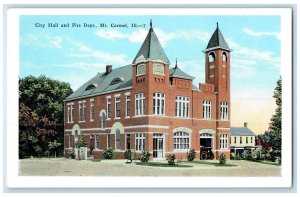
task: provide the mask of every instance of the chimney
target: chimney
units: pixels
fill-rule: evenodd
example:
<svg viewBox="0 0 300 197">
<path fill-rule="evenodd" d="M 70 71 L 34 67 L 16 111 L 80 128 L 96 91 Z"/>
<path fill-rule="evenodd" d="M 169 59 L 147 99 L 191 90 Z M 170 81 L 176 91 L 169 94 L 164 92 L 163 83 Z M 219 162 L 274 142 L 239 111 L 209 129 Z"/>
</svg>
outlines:
<svg viewBox="0 0 300 197">
<path fill-rule="evenodd" d="M 107 65 L 106 68 L 106 74 L 109 74 L 112 70 L 112 65 Z"/>
<path fill-rule="evenodd" d="M 248 127 L 248 123 L 246 122 L 244 122 L 244 127 L 247 128 Z"/>
</svg>

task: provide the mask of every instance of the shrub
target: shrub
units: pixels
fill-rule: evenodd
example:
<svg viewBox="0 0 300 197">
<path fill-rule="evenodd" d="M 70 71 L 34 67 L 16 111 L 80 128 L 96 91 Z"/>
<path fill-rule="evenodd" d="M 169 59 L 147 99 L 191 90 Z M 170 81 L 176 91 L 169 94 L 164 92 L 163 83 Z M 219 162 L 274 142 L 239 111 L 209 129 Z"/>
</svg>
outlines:
<svg viewBox="0 0 300 197">
<path fill-rule="evenodd" d="M 175 154 L 169 154 L 167 157 L 168 165 L 175 165 L 175 158 L 176 160 Z"/>
<path fill-rule="evenodd" d="M 242 154 L 242 159 L 246 160 L 247 159 L 249 158 L 249 154 L 248 151 L 244 150 Z"/>
<path fill-rule="evenodd" d="M 104 149 L 103 154 L 104 158 L 107 159 L 113 159 L 114 155 L 114 150 L 111 148 L 107 148 L 109 149 Z"/>
<path fill-rule="evenodd" d="M 195 159 L 196 155 L 196 153 L 194 149 L 190 149 L 187 156 L 188 161 L 193 161 Z"/>
<path fill-rule="evenodd" d="M 76 154 L 75 156 L 75 151 L 72 147 L 72 149 L 69 149 L 68 154 L 69 158 L 75 159 Z"/>
<path fill-rule="evenodd" d="M 141 159 L 140 157 L 141 162 L 148 162 L 151 155 L 148 151 L 143 151 L 141 155 Z"/>
<path fill-rule="evenodd" d="M 235 153 L 230 153 L 230 159 L 234 159 L 232 160 L 236 159 L 236 157 Z"/>
<path fill-rule="evenodd" d="M 238 153 L 235 158 L 237 160 L 241 160 L 242 159 L 239 153 Z"/>
<path fill-rule="evenodd" d="M 224 154 L 225 153 L 222 153 L 219 159 L 219 165 L 226 165 L 226 158 Z"/>
<path fill-rule="evenodd" d="M 251 152 L 253 153 L 249 154 L 249 159 L 253 161 L 257 160 L 258 157 L 256 152 Z"/>
<path fill-rule="evenodd" d="M 81 147 L 87 147 L 87 145 L 84 140 L 80 140 L 76 142 L 75 143 L 75 148 L 79 149 Z"/>
</svg>

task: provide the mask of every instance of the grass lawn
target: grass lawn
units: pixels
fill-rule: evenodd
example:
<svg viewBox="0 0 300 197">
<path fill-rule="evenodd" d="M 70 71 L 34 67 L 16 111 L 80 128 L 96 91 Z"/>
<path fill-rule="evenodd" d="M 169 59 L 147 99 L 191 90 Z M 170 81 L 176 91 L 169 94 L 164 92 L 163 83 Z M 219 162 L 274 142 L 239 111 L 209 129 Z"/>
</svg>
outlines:
<svg viewBox="0 0 300 197">
<path fill-rule="evenodd" d="M 221 165 L 220 166 L 219 161 L 213 161 L 199 160 L 196 160 L 192 161 L 182 161 L 185 163 L 189 163 L 203 165 L 209 165 L 219 167 L 233 167 L 238 165 L 230 164 Z"/>
<path fill-rule="evenodd" d="M 190 165 L 180 164 L 170 165 L 166 163 L 158 162 L 153 162 L 149 161 L 151 162 L 135 162 L 136 165 L 146 166 L 157 167 L 166 167 L 181 168 L 185 168 L 194 167 Z"/>
</svg>

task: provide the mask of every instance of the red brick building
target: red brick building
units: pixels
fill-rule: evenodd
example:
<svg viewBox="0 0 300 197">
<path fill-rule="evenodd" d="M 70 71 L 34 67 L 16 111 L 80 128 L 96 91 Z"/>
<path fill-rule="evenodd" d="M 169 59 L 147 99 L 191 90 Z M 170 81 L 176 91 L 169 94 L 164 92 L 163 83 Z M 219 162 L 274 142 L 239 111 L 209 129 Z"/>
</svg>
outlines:
<svg viewBox="0 0 300 197">
<path fill-rule="evenodd" d="M 193 85 L 193 77 L 185 73 L 176 62 L 175 67 L 169 68 L 170 62 L 163 49 L 151 25 L 146 38 L 136 56 L 131 64 L 113 69 L 111 65 L 107 66 L 105 72 L 99 73 L 83 85 L 65 100 L 65 152 L 66 158 L 69 149 L 74 146 L 75 141 L 82 139 L 87 143 L 88 155 L 95 158 L 102 158 L 103 149 L 111 147 L 115 150 L 115 158 L 124 158 L 124 154 L 127 149 L 134 149 L 138 155 L 143 150 L 149 151 L 154 159 L 164 159 L 168 153 L 175 153 L 177 158 L 186 159 L 188 150 L 192 148 L 197 152 L 197 156 L 199 160 L 201 147 L 211 147 L 217 159 L 223 152 L 229 160 L 230 145 L 230 50 L 218 26 L 212 36 L 204 52 L 205 58 L 205 83 L 201 83 L 197 86 Z"/>
</svg>

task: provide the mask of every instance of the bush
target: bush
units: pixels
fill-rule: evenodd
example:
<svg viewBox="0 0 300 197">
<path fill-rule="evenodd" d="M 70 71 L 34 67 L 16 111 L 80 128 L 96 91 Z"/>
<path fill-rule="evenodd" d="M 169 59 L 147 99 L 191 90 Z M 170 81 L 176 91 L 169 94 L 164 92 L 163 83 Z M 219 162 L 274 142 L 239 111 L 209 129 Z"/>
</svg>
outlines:
<svg viewBox="0 0 300 197">
<path fill-rule="evenodd" d="M 196 153 L 194 149 L 190 149 L 187 156 L 188 161 L 193 161 L 195 159 L 196 155 Z"/>
<path fill-rule="evenodd" d="M 226 165 L 226 158 L 224 154 L 225 153 L 222 153 L 219 159 L 219 165 Z"/>
<path fill-rule="evenodd" d="M 75 143 L 75 148 L 79 149 L 81 147 L 87 147 L 87 145 L 84 140 L 80 140 L 76 142 Z"/>
<path fill-rule="evenodd" d="M 251 152 L 253 153 L 249 154 L 249 160 L 256 161 L 258 157 L 256 152 Z"/>
<path fill-rule="evenodd" d="M 75 159 L 76 154 L 75 156 L 75 151 L 72 147 L 72 149 L 69 149 L 68 154 L 69 158 Z"/>
<path fill-rule="evenodd" d="M 176 160 L 175 154 L 169 154 L 167 157 L 168 165 L 175 165 L 175 158 Z"/>
<path fill-rule="evenodd" d="M 141 155 L 141 159 L 140 157 L 141 162 L 148 162 L 151 155 L 148 151 L 143 151 Z"/>
<path fill-rule="evenodd" d="M 235 160 L 241 160 L 242 159 L 239 153 L 238 153 L 235 158 Z"/>
<path fill-rule="evenodd" d="M 245 150 L 244 150 L 242 154 L 242 159 L 247 160 L 245 159 L 249 159 L 249 152 Z"/>
<path fill-rule="evenodd" d="M 114 157 L 114 150 L 111 148 L 107 148 L 109 149 L 104 149 L 103 154 L 103 155 L 105 159 L 113 159 Z"/>
<path fill-rule="evenodd" d="M 235 153 L 230 153 L 230 159 L 234 159 L 232 160 L 236 159 L 236 157 Z"/>
</svg>

